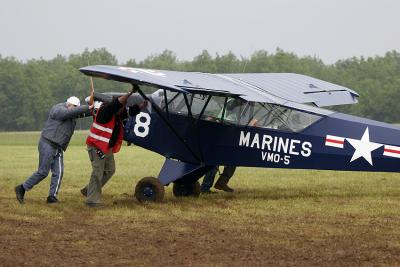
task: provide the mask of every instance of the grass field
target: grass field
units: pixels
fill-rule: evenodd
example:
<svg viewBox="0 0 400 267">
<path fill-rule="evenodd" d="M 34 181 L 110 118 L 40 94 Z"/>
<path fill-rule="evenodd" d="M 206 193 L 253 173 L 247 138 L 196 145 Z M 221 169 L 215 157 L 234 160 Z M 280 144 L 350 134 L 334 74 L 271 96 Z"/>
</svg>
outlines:
<svg viewBox="0 0 400 267">
<path fill-rule="evenodd" d="M 163 161 L 163 157 L 137 147 L 124 147 L 116 156 L 117 172 L 103 191 L 105 207 L 96 209 L 86 208 L 79 190 L 88 181 L 90 166 L 84 143 L 85 133 L 77 131 L 65 155 L 65 174 L 59 197 L 61 204 L 49 206 L 45 202 L 49 184 L 49 177 L 26 195 L 26 204 L 21 205 L 17 203 L 13 189 L 36 169 L 38 156 L 37 147 L 38 133 L 0 133 L 0 233 L 0 266 L 7 266 L 89 266 L 159 266 L 163 265 L 216 266 L 288 265 L 353 266 L 400 265 L 400 174 L 334 172 L 326 171 L 309 171 L 239 168 L 230 184 L 237 191 L 233 194 L 223 193 L 184 199 L 174 198 L 170 187 L 166 188 L 165 202 L 158 204 L 140 204 L 132 197 L 135 184 L 143 176 L 157 176 Z"/>
</svg>

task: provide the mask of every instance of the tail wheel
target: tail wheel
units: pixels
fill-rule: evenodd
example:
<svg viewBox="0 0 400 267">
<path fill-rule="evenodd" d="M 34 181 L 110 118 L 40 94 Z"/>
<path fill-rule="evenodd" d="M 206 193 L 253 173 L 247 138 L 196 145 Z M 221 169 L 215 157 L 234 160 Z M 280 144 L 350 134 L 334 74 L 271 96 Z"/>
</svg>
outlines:
<svg viewBox="0 0 400 267">
<path fill-rule="evenodd" d="M 174 183 L 173 186 L 173 193 L 175 197 L 199 197 L 199 196 L 201 192 L 200 183 L 197 181 L 193 183 Z"/>
<path fill-rule="evenodd" d="M 160 183 L 158 179 L 153 177 L 143 177 L 137 184 L 135 188 L 135 193 L 134 195 L 139 202 L 160 202 L 163 200 L 164 196 L 164 186 Z"/>
</svg>

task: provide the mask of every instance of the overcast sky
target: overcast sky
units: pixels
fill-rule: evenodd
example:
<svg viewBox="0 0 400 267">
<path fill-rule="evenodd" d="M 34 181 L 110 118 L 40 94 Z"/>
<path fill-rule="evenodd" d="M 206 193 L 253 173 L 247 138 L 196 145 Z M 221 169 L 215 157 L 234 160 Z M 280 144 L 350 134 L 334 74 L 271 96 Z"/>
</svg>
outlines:
<svg viewBox="0 0 400 267">
<path fill-rule="evenodd" d="M 160 53 L 166 49 L 174 51 L 179 59 L 191 59 L 205 49 L 212 53 L 224 54 L 231 51 L 237 55 L 247 57 L 257 50 L 266 50 L 273 53 L 278 47 L 301 56 L 308 55 L 320 57 L 326 64 L 354 56 L 370 56 L 381 55 L 390 50 L 400 51 L 400 0 L 248 0 L 244 1 L 226 0 L 152 0 L 0 0 L 0 55 L 5 56 L 13 56 L 22 60 L 41 57 L 48 59 L 60 54 L 81 53 L 86 48 L 92 49 L 103 47 L 116 56 L 121 63 L 129 59 L 143 60 L 147 56 Z"/>
</svg>

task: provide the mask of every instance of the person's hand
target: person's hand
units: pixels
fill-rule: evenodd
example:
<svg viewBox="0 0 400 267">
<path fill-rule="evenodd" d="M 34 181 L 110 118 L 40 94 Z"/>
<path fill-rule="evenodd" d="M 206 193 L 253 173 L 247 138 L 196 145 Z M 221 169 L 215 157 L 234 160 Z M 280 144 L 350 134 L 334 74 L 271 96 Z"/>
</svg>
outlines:
<svg viewBox="0 0 400 267">
<path fill-rule="evenodd" d="M 132 88 L 130 92 L 128 93 L 132 94 L 135 93 L 140 89 L 139 85 L 135 84 L 132 84 Z"/>
<path fill-rule="evenodd" d="M 92 110 L 94 109 L 94 102 L 93 104 L 89 105 L 89 109 Z"/>
<path fill-rule="evenodd" d="M 124 95 L 119 97 L 118 100 L 121 104 L 125 105 L 126 104 L 128 99 L 133 93 L 138 92 L 136 91 L 140 89 L 140 87 L 138 85 L 134 84 L 132 84 L 132 88 L 129 92 Z"/>
</svg>

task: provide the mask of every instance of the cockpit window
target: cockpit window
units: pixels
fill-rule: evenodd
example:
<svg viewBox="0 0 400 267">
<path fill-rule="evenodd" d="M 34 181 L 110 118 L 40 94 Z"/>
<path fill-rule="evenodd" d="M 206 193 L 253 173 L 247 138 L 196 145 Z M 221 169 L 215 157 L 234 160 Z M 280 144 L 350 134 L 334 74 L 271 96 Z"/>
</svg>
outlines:
<svg viewBox="0 0 400 267">
<path fill-rule="evenodd" d="M 206 94 L 187 94 L 188 103 L 193 117 L 198 118 L 201 114 L 201 119 L 213 121 L 219 120 L 221 116 L 224 107 L 225 97 L 205 95 Z M 183 94 L 179 93 L 172 95 L 167 95 L 168 103 L 168 108 L 169 112 L 179 114 L 188 115 L 188 110 L 186 102 Z M 161 106 L 165 111 L 165 104 Z"/>
<path fill-rule="evenodd" d="M 211 96 L 210 100 L 208 104 L 205 108 L 204 112 L 201 118 L 202 119 L 212 121 L 220 121 L 222 116 L 222 112 L 224 107 L 225 101 L 225 97 L 217 96 Z"/>
<path fill-rule="evenodd" d="M 252 103 L 253 107 L 249 109 L 250 116 L 250 120 L 246 124 L 242 122 L 241 124 L 255 127 L 259 127 L 266 128 L 284 130 L 282 131 L 298 132 L 304 129 L 312 124 L 321 118 L 319 115 L 312 114 L 289 108 L 282 106 L 264 103 Z"/>
<path fill-rule="evenodd" d="M 182 93 L 169 93 L 168 91 L 167 95 L 168 107 L 168 111 L 172 113 L 176 113 L 184 115 L 188 115 L 188 108 L 186 102 Z M 165 109 L 165 105 L 161 108 Z"/>
<path fill-rule="evenodd" d="M 207 102 L 209 97 L 208 95 L 198 94 L 191 94 L 189 100 L 190 98 L 190 103 L 192 115 L 196 118 L 198 118 L 203 110 L 203 108 Z"/>
<path fill-rule="evenodd" d="M 202 120 L 212 121 L 229 125 L 238 125 L 274 129 L 292 132 L 299 132 L 312 124 L 321 118 L 322 116 L 301 111 L 278 105 L 265 103 L 249 102 L 239 98 L 201 94 L 187 94 L 187 104 L 182 93 L 173 93 L 167 92 L 168 112 L 189 116 L 188 107 L 189 105 L 192 116 L 197 119 L 201 116 Z M 165 101 L 161 101 L 161 106 L 165 111 Z"/>
</svg>

